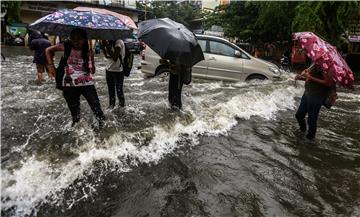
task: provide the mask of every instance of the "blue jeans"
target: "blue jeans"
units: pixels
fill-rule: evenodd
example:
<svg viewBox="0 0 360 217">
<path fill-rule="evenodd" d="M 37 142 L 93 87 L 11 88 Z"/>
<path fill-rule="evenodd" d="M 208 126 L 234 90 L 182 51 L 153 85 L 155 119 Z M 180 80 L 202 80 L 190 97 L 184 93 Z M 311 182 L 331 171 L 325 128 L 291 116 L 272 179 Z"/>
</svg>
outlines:
<svg viewBox="0 0 360 217">
<path fill-rule="evenodd" d="M 307 138 L 312 139 L 315 137 L 317 126 L 317 121 L 321 107 L 323 104 L 325 97 L 323 96 L 311 96 L 304 94 L 301 99 L 301 102 L 295 116 L 302 131 L 306 131 L 307 125 L 306 127 L 305 117 L 307 113 L 308 115 L 307 123 L 308 125 L 308 131 Z"/>
</svg>

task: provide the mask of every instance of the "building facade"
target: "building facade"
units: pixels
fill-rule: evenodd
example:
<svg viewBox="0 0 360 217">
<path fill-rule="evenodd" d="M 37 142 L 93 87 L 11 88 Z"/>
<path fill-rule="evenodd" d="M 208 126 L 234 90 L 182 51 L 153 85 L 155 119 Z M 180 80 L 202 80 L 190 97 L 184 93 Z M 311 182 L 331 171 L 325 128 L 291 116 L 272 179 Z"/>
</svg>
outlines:
<svg viewBox="0 0 360 217">
<path fill-rule="evenodd" d="M 141 15 L 142 11 L 136 9 L 136 0 L 122 0 L 124 1 L 116 0 L 77 0 L 73 1 L 22 1 L 20 8 L 20 19 L 23 25 L 28 25 L 32 23 L 38 19 L 46 15 L 54 12 L 61 9 L 72 9 L 79 6 L 88 7 L 104 8 L 121 14 L 126 15 L 133 19 L 136 24 L 139 20 L 139 15 Z M 49 39 L 54 43 L 56 42 L 56 37 L 51 37 L 50 35 Z M 8 32 L 12 29 L 19 28 L 17 27 L 10 27 L 9 25 Z M 27 44 L 27 37 L 25 37 L 25 44 Z"/>
<path fill-rule="evenodd" d="M 29 24 L 42 17 L 57 10 L 62 9 L 72 9 L 79 6 L 90 7 L 94 7 L 108 9 L 112 11 L 126 15 L 133 19 L 137 24 L 139 15 L 143 12 L 136 9 L 136 1 L 134 0 L 117 1 L 113 0 L 101 0 L 97 1 L 91 0 L 78 0 L 76 1 L 25 1 L 21 4 L 20 17 L 23 23 Z"/>
</svg>

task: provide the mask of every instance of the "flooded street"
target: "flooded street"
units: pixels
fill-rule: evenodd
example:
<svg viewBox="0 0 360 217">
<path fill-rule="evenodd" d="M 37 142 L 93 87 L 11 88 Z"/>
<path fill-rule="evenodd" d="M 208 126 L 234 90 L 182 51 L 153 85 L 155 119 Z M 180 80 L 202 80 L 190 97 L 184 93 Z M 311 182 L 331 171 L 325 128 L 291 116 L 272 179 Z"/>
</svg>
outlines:
<svg viewBox="0 0 360 217">
<path fill-rule="evenodd" d="M 124 88 L 127 107 L 107 111 L 108 99 L 105 77 L 105 59 L 101 56 L 95 57 L 97 69 L 95 80 L 102 107 L 107 118 L 105 129 L 93 130 L 91 125 L 96 121 L 86 101 L 82 97 L 81 106 L 82 120 L 76 128 L 71 128 L 71 117 L 61 91 L 56 90 L 53 82 L 47 80 L 42 87 L 35 84 L 35 67 L 32 63 L 32 53 L 24 48 L 2 48 L 7 59 L 1 63 L 1 96 L 2 100 L 1 123 L 1 216 L 87 216 L 112 217 L 203 216 L 360 216 L 360 86 L 356 84 L 354 91 L 340 89 L 338 101 L 332 109 L 322 108 L 318 124 L 317 140 L 309 142 L 299 131 L 294 115 L 304 90 L 302 85 L 295 86 L 290 74 L 282 81 L 247 84 L 214 81 L 196 80 L 189 86 L 184 86 L 183 97 L 183 111 L 170 110 L 167 100 L 168 81 L 166 76 L 150 79 L 144 78 L 140 70 L 135 70 L 140 60 L 136 60 L 131 76 L 125 79 Z"/>
</svg>

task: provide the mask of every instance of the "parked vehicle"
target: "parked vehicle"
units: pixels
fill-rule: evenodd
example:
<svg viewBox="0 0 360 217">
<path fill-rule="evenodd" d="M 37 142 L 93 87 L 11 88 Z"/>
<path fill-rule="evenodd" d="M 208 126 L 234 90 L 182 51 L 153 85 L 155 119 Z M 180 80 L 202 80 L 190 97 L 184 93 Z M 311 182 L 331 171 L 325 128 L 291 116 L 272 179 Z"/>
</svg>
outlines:
<svg viewBox="0 0 360 217">
<path fill-rule="evenodd" d="M 279 80 L 281 72 L 277 66 L 271 63 L 254 57 L 249 54 L 234 44 L 222 38 L 211 36 L 201 35 L 197 35 L 198 41 L 204 53 L 205 60 L 200 62 L 193 66 L 192 72 L 194 77 L 209 79 L 231 81 L 247 81 L 257 79 L 262 80 L 266 79 L 273 80 Z M 147 76 L 153 76 L 165 72 L 169 72 L 169 69 L 159 63 L 160 57 L 152 50 L 147 45 L 144 51 L 143 50 L 141 65 L 141 71 Z"/>
<path fill-rule="evenodd" d="M 25 37 L 28 32 L 27 28 L 27 24 L 23 23 L 13 23 L 9 25 L 9 29 L 8 34 L 9 32 L 10 36 L 7 41 L 8 44 L 11 45 L 20 46 L 24 46 L 25 44 Z"/>
<path fill-rule="evenodd" d="M 17 46 L 25 46 L 25 41 L 23 37 L 19 36 L 15 36 L 12 41 L 12 45 Z"/>
<path fill-rule="evenodd" d="M 130 52 L 138 54 L 144 49 L 145 45 L 145 44 L 136 38 L 128 38 L 124 40 L 125 45 L 127 46 L 130 51 Z"/>
</svg>

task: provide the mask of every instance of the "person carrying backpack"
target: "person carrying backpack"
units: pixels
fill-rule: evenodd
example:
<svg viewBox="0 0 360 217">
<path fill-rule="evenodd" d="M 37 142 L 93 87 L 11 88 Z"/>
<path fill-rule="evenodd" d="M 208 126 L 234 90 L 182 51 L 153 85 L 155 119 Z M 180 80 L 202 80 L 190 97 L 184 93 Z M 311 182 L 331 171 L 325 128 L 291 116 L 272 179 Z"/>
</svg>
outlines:
<svg viewBox="0 0 360 217">
<path fill-rule="evenodd" d="M 63 95 L 69 107 L 72 117 L 72 126 L 73 126 L 80 121 L 80 96 L 83 95 L 87 101 L 96 117 L 99 123 L 99 128 L 103 128 L 105 117 L 102 110 L 92 76 L 95 72 L 94 55 L 89 48 L 87 33 L 83 30 L 78 28 L 72 30 L 70 34 L 70 41 L 65 42 L 64 44 L 57 44 L 46 49 L 46 55 L 49 65 L 49 70 L 56 74 L 56 78 L 57 88 L 63 90 Z M 64 55 L 60 61 L 58 69 L 56 71 L 53 62 L 54 52 L 63 51 Z"/>
<path fill-rule="evenodd" d="M 116 97 L 116 93 L 118 98 L 120 107 L 125 107 L 125 99 L 123 91 L 123 85 L 125 73 L 124 68 L 125 70 L 125 66 L 126 48 L 124 42 L 120 39 L 114 41 L 102 41 L 102 49 L 105 57 L 109 59 L 109 62 L 106 68 L 106 79 L 108 87 L 109 97 L 109 108 L 112 109 L 115 107 Z"/>
<path fill-rule="evenodd" d="M 295 78 L 295 80 L 305 80 L 305 91 L 301 99 L 301 102 L 295 115 L 301 131 L 306 132 L 308 126 L 308 132 L 306 136 L 310 140 L 314 139 L 316 134 L 317 128 L 317 122 L 322 105 L 324 105 L 327 96 L 333 87 L 337 87 L 335 83 L 330 76 L 321 69 L 319 65 L 313 64 L 301 74 L 298 74 Z M 307 122 L 307 126 L 305 119 L 306 114 L 308 115 Z"/>
</svg>

